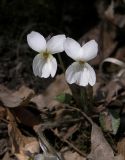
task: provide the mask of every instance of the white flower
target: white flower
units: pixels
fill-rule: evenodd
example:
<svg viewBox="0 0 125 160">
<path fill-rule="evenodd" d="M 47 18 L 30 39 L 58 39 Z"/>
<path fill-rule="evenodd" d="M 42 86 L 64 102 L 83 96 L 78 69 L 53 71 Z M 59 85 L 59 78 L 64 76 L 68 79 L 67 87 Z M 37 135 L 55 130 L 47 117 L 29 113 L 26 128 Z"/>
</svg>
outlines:
<svg viewBox="0 0 125 160">
<path fill-rule="evenodd" d="M 96 75 L 94 69 L 87 63 L 86 62 L 96 57 L 97 55 L 98 49 L 98 45 L 95 40 L 92 40 L 88 42 L 81 47 L 79 43 L 74 40 L 70 38 L 66 38 L 65 42 L 64 43 L 64 47 L 66 54 L 74 60 L 77 61 L 73 63 L 67 68 L 65 76 L 66 76 L 66 79 L 69 84 L 75 83 L 81 86 L 85 86 L 89 84 L 92 86 L 95 84 L 96 80 Z"/>
<path fill-rule="evenodd" d="M 27 41 L 29 46 L 35 51 L 39 53 L 39 54 L 36 55 L 33 61 L 33 71 L 35 76 L 43 77 L 46 78 L 50 76 L 51 74 L 51 77 L 54 77 L 56 73 L 57 67 L 57 62 L 55 58 L 54 59 L 53 54 L 64 51 L 64 49 L 63 44 L 66 38 L 65 35 L 58 35 L 54 36 L 46 42 L 45 38 L 39 33 L 34 31 L 31 32 L 31 33 L 27 35 Z"/>
</svg>

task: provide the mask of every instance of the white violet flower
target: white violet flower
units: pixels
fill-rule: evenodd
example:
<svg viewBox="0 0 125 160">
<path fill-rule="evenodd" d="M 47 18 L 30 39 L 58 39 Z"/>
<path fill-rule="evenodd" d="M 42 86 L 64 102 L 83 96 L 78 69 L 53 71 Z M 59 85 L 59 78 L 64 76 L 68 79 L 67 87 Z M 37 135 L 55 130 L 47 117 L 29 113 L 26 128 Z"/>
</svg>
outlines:
<svg viewBox="0 0 125 160">
<path fill-rule="evenodd" d="M 66 38 L 65 42 L 64 43 L 64 47 L 66 54 L 74 60 L 77 62 L 74 62 L 67 68 L 65 76 L 67 81 L 69 84 L 76 83 L 78 85 L 83 86 L 87 86 L 89 83 L 92 87 L 95 84 L 96 80 L 96 75 L 94 69 L 86 62 L 96 57 L 97 55 L 98 49 L 98 45 L 95 40 L 91 40 L 85 44 L 81 47 L 80 44 L 71 38 Z"/>
<path fill-rule="evenodd" d="M 63 44 L 66 38 L 65 35 L 58 35 L 51 37 L 47 42 L 45 39 L 40 33 L 33 31 L 31 33 L 27 35 L 27 41 L 29 46 L 35 51 L 39 53 L 39 54 L 36 55 L 33 61 L 33 71 L 35 76 L 43 77 L 46 78 L 50 76 L 51 74 L 51 77 L 54 77 L 56 73 L 57 69 L 57 62 L 55 58 L 54 59 L 53 54 L 58 53 L 64 51 L 64 49 Z"/>
</svg>

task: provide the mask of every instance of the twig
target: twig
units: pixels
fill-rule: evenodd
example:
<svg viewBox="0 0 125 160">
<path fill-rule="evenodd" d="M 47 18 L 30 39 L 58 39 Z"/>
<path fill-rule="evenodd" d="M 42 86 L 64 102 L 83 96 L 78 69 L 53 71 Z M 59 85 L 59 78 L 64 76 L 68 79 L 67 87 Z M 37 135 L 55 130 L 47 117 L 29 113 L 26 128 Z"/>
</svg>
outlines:
<svg viewBox="0 0 125 160">
<path fill-rule="evenodd" d="M 92 126 L 93 124 L 93 122 L 91 118 L 87 116 L 87 114 L 79 109 L 80 108 L 76 108 L 68 105 L 65 107 L 71 108 L 81 113 L 83 116 L 84 117 L 91 123 Z"/>
<path fill-rule="evenodd" d="M 8 124 L 9 122 L 9 121 L 3 118 L 0 118 L 0 120 Z"/>
<path fill-rule="evenodd" d="M 77 152 L 84 157 L 86 157 L 86 154 L 82 152 L 71 143 L 67 140 L 64 140 L 65 144 L 66 143 L 71 147 Z"/>
<path fill-rule="evenodd" d="M 86 154 L 81 152 L 80 150 L 67 140 L 65 139 L 60 139 L 60 136 L 56 133 L 55 133 L 53 129 L 51 129 L 54 134 L 63 142 L 68 144 L 68 146 L 69 146 L 75 150 L 77 152 L 84 157 L 86 157 Z"/>
</svg>

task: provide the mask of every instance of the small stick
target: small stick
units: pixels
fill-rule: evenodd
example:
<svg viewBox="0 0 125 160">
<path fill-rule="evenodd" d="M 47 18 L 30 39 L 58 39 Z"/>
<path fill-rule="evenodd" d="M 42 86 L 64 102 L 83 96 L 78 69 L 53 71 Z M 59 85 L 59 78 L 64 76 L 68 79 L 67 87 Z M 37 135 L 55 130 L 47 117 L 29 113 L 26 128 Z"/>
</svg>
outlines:
<svg viewBox="0 0 125 160">
<path fill-rule="evenodd" d="M 83 153 L 71 143 L 67 140 L 64 140 L 65 144 L 66 143 L 71 147 L 77 152 L 84 157 L 86 157 L 86 155 L 87 154 Z"/>
<path fill-rule="evenodd" d="M 87 114 L 79 109 L 80 108 L 76 108 L 68 105 L 65 107 L 71 108 L 81 113 L 83 116 L 84 117 L 89 121 L 92 126 L 93 124 L 93 122 L 91 118 L 87 116 Z"/>
<path fill-rule="evenodd" d="M 77 152 L 84 157 L 86 157 L 86 154 L 81 152 L 80 150 L 67 140 L 63 139 L 60 139 L 59 135 L 56 133 L 55 133 L 53 129 L 51 129 L 53 132 L 61 141 L 66 143 Z"/>
</svg>

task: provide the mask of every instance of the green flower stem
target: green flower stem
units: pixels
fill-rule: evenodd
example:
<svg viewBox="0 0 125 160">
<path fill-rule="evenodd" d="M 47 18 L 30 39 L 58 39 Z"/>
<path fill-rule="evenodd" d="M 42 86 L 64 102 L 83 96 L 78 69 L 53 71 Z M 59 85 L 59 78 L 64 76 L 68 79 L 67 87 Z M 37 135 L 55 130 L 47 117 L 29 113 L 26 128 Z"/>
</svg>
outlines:
<svg viewBox="0 0 125 160">
<path fill-rule="evenodd" d="M 93 97 L 92 88 L 91 86 L 85 87 L 81 87 L 74 84 L 73 85 L 69 85 L 70 88 L 72 92 L 72 94 L 76 102 L 76 103 L 79 107 L 81 109 L 86 113 L 90 113 L 92 110 Z"/>
<path fill-rule="evenodd" d="M 64 74 L 65 72 L 65 68 L 64 64 L 62 60 L 62 58 L 60 54 L 56 54 L 58 55 L 59 62 L 63 71 Z"/>
<path fill-rule="evenodd" d="M 88 112 L 88 99 L 87 92 L 85 87 L 80 87 L 80 105 L 83 111 L 86 113 Z"/>
<path fill-rule="evenodd" d="M 89 113 L 91 113 L 93 110 L 93 106 L 92 108 L 93 104 L 93 88 L 90 86 L 85 87 L 81 88 L 81 106 L 83 106 L 84 112 Z"/>
<path fill-rule="evenodd" d="M 92 110 L 93 96 L 92 87 L 90 86 L 85 87 L 81 87 L 75 84 L 69 85 L 71 84 L 68 84 L 71 90 L 73 96 L 75 100 L 77 105 L 86 113 L 92 112 L 90 111 Z M 64 74 L 65 72 L 65 68 L 64 64 L 62 60 L 62 58 L 60 54 L 56 54 L 58 55 L 59 62 L 63 71 Z"/>
</svg>

